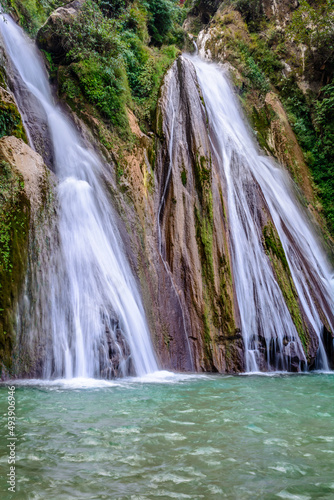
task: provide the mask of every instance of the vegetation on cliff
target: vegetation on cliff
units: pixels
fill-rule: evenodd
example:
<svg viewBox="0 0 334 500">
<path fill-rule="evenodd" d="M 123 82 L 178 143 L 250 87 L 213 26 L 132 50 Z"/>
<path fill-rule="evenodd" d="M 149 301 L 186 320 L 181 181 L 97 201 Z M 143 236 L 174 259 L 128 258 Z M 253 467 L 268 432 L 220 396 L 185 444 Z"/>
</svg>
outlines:
<svg viewBox="0 0 334 500">
<path fill-rule="evenodd" d="M 175 0 L 76 0 L 72 2 L 40 0 L 7 0 L 7 7 L 16 13 L 18 19 L 32 35 L 38 32 L 37 40 L 47 59 L 51 78 L 57 83 L 60 96 L 66 100 L 78 115 L 97 127 L 102 144 L 112 152 L 117 162 L 125 150 L 138 146 L 138 171 L 142 171 L 147 198 L 147 171 L 151 177 L 156 145 L 165 140 L 159 122 L 155 127 L 157 101 L 164 74 L 184 46 L 185 36 L 181 26 L 190 3 L 183 7 Z M 288 114 L 288 119 L 303 149 L 302 160 L 310 166 L 330 229 L 334 235 L 333 193 L 334 189 L 333 150 L 334 87 L 332 83 L 332 62 L 331 30 L 324 30 L 322 38 L 317 35 L 315 26 L 321 29 L 324 13 L 323 6 L 314 6 L 302 0 L 299 9 L 282 23 L 267 15 L 263 5 L 267 2 L 235 0 L 225 2 L 203 1 L 192 2 L 193 8 L 200 9 L 202 26 L 208 22 L 207 10 L 212 14 L 221 2 L 219 14 L 212 20 L 217 35 L 209 50 L 213 52 L 219 49 L 236 70 L 235 81 L 241 99 L 253 120 L 261 146 L 277 156 L 277 144 L 273 144 L 273 124 L 279 117 L 274 97 L 279 95 Z M 194 221 L 203 287 L 202 316 L 205 365 L 208 370 L 214 367 L 214 350 L 222 351 L 226 360 L 234 356 L 230 347 L 240 340 L 233 309 L 233 289 L 231 269 L 227 255 L 214 254 L 215 230 L 211 168 L 211 158 L 198 155 L 193 151 L 197 155 L 194 167 L 194 179 L 199 202 L 194 208 Z M 263 246 L 271 261 L 275 275 L 304 346 L 307 351 L 308 334 L 283 248 L 271 223 L 263 228 Z M 1 249 L 10 266 L 10 249 L 15 250 L 15 227 L 9 226 L 4 214 L 2 222 Z M 5 112 L 0 126 L 1 135 L 13 134 L 23 137 L 18 118 Z M 73 8 L 70 15 L 55 14 L 41 27 L 51 10 L 62 5 Z M 183 166 L 179 174 L 184 189 L 191 180 L 190 170 Z M 4 349 L 8 348 L 6 335 L 9 327 L 5 325 L 2 332 Z M 22 214 L 11 213 L 10 221 L 21 220 Z M 142 135 L 157 129 L 155 140 Z M 10 287 L 5 290 L 6 301 L 14 293 Z M 298 169 L 290 168 L 291 173 L 298 183 Z M 333 16 L 332 1 L 327 0 L 326 7 Z M 117 167 L 118 177 L 124 175 L 120 161 Z M 26 240 L 21 240 L 18 248 L 25 248 Z M 12 269 L 3 267 L 1 272 L 10 273 Z M 282 149 L 292 146 L 284 141 Z M 139 124 L 141 129 L 134 135 L 134 130 Z M 150 164 L 146 171 L 146 155 Z M 14 259 L 24 259 L 18 253 Z M 13 303 L 7 306 L 13 311 Z M 12 206 L 17 206 L 13 197 Z M 133 123 L 129 125 L 129 114 Z M 283 122 L 278 120 L 277 127 Z"/>
<path fill-rule="evenodd" d="M 83 110 L 86 102 L 90 105 L 89 112 L 102 120 L 108 129 L 124 139 L 130 139 L 130 130 L 128 122 L 127 108 L 133 109 L 144 130 L 150 129 L 154 116 L 159 90 L 165 71 L 174 60 L 183 44 L 183 32 L 179 25 L 183 19 L 183 11 L 176 0 L 146 0 L 124 1 L 86 0 L 82 5 L 72 22 L 66 22 L 61 18 L 50 27 L 46 24 L 38 33 L 38 43 L 45 51 L 54 75 L 58 75 L 59 91 L 62 97 L 66 98 L 74 109 Z M 58 42 L 54 47 L 49 42 L 50 36 L 54 36 L 56 32 Z M 112 146 L 107 139 L 103 141 L 108 148 Z"/>
<path fill-rule="evenodd" d="M 246 16 L 252 39 L 252 43 L 249 47 L 253 57 L 264 75 L 277 90 L 287 111 L 291 125 L 305 154 L 305 158 L 311 169 L 318 191 L 330 232 L 334 236 L 334 91 L 333 80 L 334 58 L 334 2 L 330 0 L 315 2 L 301 0 L 297 9 L 292 14 L 285 29 L 276 30 L 273 21 L 269 21 L 260 7 L 260 2 L 247 2 L 248 8 L 243 1 L 237 0 L 236 5 Z M 283 62 L 289 65 L 288 74 L 283 73 Z"/>
<path fill-rule="evenodd" d="M 36 34 L 38 29 L 46 20 L 53 10 L 68 2 L 65 0 L 2 0 L 2 4 L 6 10 L 10 12 L 20 23 L 25 30 L 32 35 Z"/>
<path fill-rule="evenodd" d="M 333 76 L 334 66 L 334 0 L 287 2 L 283 2 L 278 5 L 270 0 L 226 0 L 219 3 L 219 10 L 208 27 L 215 30 L 214 38 L 206 43 L 214 58 L 220 50 L 224 55 L 224 59 L 230 62 L 238 70 L 240 76 L 235 79 L 241 98 L 257 132 L 261 144 L 271 153 L 275 153 L 264 139 L 270 126 L 272 116 L 265 100 L 268 91 L 273 90 L 278 94 L 288 115 L 289 121 L 304 153 L 304 159 L 310 168 L 315 186 L 315 192 L 321 203 L 329 231 L 334 237 L 334 133 L 333 124 L 334 112 L 333 108 L 334 96 Z"/>
</svg>

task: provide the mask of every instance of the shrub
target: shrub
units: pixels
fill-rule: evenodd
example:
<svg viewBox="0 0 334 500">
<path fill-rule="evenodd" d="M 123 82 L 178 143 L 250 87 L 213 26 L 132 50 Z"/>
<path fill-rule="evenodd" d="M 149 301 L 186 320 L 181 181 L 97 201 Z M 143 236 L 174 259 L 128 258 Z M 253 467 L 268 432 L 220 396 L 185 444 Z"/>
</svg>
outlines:
<svg viewBox="0 0 334 500">
<path fill-rule="evenodd" d="M 2 0 L 3 7 L 8 11 L 14 12 L 19 18 L 21 24 L 30 34 L 35 35 L 41 24 L 45 22 L 48 16 L 52 11 L 66 3 L 66 0 Z"/>
<path fill-rule="evenodd" d="M 334 234 L 334 82 L 322 88 L 322 96 L 315 106 L 315 119 L 314 119 L 317 135 L 317 139 L 312 151 L 314 159 L 313 168 L 314 177 L 320 188 L 324 209 L 332 234 Z"/>
<path fill-rule="evenodd" d="M 143 0 L 143 4 L 146 8 L 149 14 L 148 30 L 154 44 L 161 46 L 165 41 L 169 32 L 172 30 L 175 21 L 179 15 L 180 9 L 178 0 Z"/>
<path fill-rule="evenodd" d="M 96 4 L 97 3 L 101 10 L 106 16 L 111 17 L 117 17 L 123 13 L 126 7 L 128 2 L 125 0 L 95 0 Z"/>
<path fill-rule="evenodd" d="M 263 4 L 262 0 L 232 0 L 232 4 L 235 9 L 239 10 L 243 17 L 246 21 L 251 31 L 255 30 L 258 26 L 260 22 L 264 15 L 263 8 Z"/>
<path fill-rule="evenodd" d="M 289 32 L 296 42 L 304 44 L 308 47 L 311 52 L 315 50 L 323 63 L 327 61 L 329 57 L 333 56 L 334 46 L 334 31 L 333 27 L 334 19 L 334 0 L 326 0 L 322 2 L 317 2 L 315 7 L 311 6 L 306 0 L 299 0 L 299 7 L 293 14 L 291 23 L 289 27 Z"/>
</svg>

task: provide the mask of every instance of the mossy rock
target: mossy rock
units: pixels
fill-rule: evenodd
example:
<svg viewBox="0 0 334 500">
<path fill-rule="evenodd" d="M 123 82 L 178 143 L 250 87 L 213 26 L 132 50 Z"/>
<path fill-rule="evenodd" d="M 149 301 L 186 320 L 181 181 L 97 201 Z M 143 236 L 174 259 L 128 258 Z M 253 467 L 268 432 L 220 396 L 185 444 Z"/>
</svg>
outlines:
<svg viewBox="0 0 334 500">
<path fill-rule="evenodd" d="M 20 289 L 24 279 L 27 262 L 30 216 L 30 203 L 25 193 L 23 177 L 14 171 L 6 161 L 0 159 L 0 373 L 5 366 L 6 371 L 10 373 L 12 366 L 12 353 L 15 343 L 15 307 Z"/>
<path fill-rule="evenodd" d="M 284 250 L 281 241 L 274 225 L 270 221 L 263 229 L 263 238 L 265 250 L 271 261 L 275 276 L 278 284 L 282 292 L 285 301 L 303 346 L 306 354 L 308 354 L 309 333 L 300 308 L 298 296 L 292 277 Z"/>
<path fill-rule="evenodd" d="M 13 98 L 9 92 L 2 87 L 0 87 L 0 138 L 5 136 L 9 136 L 11 135 L 24 140 L 24 142 L 28 143 L 26 134 L 23 125 L 21 117 L 15 102 Z"/>
</svg>

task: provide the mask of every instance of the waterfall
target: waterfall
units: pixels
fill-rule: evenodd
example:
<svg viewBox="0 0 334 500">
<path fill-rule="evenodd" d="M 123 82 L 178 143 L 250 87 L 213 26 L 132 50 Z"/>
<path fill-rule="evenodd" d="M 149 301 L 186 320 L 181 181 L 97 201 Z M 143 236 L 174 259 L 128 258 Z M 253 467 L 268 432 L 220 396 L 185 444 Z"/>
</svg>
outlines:
<svg viewBox="0 0 334 500">
<path fill-rule="evenodd" d="M 55 248 L 47 270 L 49 287 L 44 296 L 40 298 L 41 309 L 39 313 L 46 342 L 43 372 L 45 378 L 64 377 L 107 377 L 132 373 L 141 375 L 158 370 L 150 339 L 150 335 L 137 286 L 126 258 L 112 208 L 102 177 L 103 164 L 90 145 L 85 143 L 69 117 L 62 111 L 59 104 L 53 98 L 44 64 L 36 47 L 8 15 L 0 18 L 1 30 L 7 53 L 16 76 L 15 94 L 26 125 L 29 131 L 29 121 L 25 112 L 33 101 L 37 114 L 41 108 L 45 116 L 53 157 L 55 172 L 59 180 L 58 190 L 59 214 L 59 247 Z"/>
<path fill-rule="evenodd" d="M 257 184 L 280 238 L 305 320 L 319 338 L 318 367 L 328 371 L 328 363 L 321 336 L 324 321 L 319 315 L 319 309 L 323 312 L 330 328 L 334 331 L 333 311 L 334 299 L 331 281 L 332 273 L 324 252 L 294 192 L 294 186 L 286 172 L 269 158 L 261 154 L 245 124 L 243 117 L 224 70 L 216 65 L 202 60 L 196 56 L 189 56 L 189 60 L 194 64 L 205 103 L 213 152 L 219 165 L 220 173 L 226 188 L 231 243 L 230 247 L 235 288 L 241 319 L 242 332 L 244 340 L 247 371 L 258 371 L 260 367 L 260 338 L 265 339 L 265 348 L 269 360 L 271 343 L 275 343 L 276 349 L 281 355 L 272 368 L 289 370 L 288 359 L 292 349 L 303 357 L 303 349 L 295 325 L 274 274 L 269 258 L 264 249 L 262 231 L 258 220 L 260 216 L 255 193 Z"/>
</svg>

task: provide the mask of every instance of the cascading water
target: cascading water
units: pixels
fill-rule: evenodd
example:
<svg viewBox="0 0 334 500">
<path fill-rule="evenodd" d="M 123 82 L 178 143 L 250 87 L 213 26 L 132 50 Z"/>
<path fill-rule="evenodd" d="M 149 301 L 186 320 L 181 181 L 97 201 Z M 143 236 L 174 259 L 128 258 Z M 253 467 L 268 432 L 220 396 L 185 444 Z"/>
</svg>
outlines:
<svg viewBox="0 0 334 500">
<path fill-rule="evenodd" d="M 259 186 L 283 246 L 300 303 L 308 324 L 319 337 L 318 367 L 328 371 L 328 364 L 321 337 L 323 322 L 319 315 L 317 304 L 324 313 L 330 329 L 334 330 L 333 311 L 334 300 L 331 282 L 331 270 L 324 253 L 293 191 L 293 186 L 286 173 L 265 156 L 261 156 L 243 120 L 240 110 L 225 73 L 220 67 L 202 60 L 195 55 L 189 58 L 194 65 L 206 106 L 213 151 L 218 160 L 221 177 L 225 179 L 228 202 L 228 212 L 234 280 L 245 346 L 247 371 L 258 371 L 260 367 L 259 339 L 264 337 L 268 360 L 270 356 L 270 346 L 273 341 L 279 354 L 273 366 L 266 368 L 288 370 L 292 350 L 299 352 L 299 357 L 303 357 L 303 349 L 295 326 L 262 244 L 263 235 L 257 220 L 255 193 L 255 183 Z"/>
<path fill-rule="evenodd" d="M 129 265 L 125 258 L 120 236 L 102 178 L 102 163 L 90 147 L 85 144 L 71 121 L 54 101 L 43 62 L 36 47 L 8 16 L 0 16 L 1 31 L 9 58 L 13 66 L 18 84 L 34 102 L 44 110 L 53 151 L 55 171 L 59 179 L 58 195 L 59 203 L 59 224 L 60 246 L 52 250 L 54 254 L 50 263 L 48 296 L 41 299 L 41 324 L 47 338 L 44 367 L 44 377 L 107 377 L 135 372 L 138 376 L 158 370 L 151 344 L 149 331 L 137 287 Z M 26 103 L 16 95 L 23 117 Z"/>
</svg>

